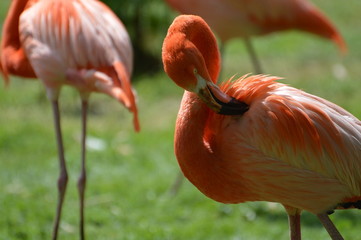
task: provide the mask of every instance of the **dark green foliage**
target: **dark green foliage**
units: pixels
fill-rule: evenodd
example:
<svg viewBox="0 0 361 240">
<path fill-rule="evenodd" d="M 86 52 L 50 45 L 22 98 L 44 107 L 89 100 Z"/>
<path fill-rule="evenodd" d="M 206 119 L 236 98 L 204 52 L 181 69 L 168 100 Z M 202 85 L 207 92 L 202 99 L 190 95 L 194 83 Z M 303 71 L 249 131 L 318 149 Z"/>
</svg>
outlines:
<svg viewBox="0 0 361 240">
<path fill-rule="evenodd" d="M 162 68 L 160 56 L 162 41 L 175 14 L 163 0 L 103 0 L 119 17 L 123 22 L 127 29 L 131 38 L 133 46 L 135 58 L 134 69 L 134 75 L 138 75 L 157 72 Z"/>
</svg>

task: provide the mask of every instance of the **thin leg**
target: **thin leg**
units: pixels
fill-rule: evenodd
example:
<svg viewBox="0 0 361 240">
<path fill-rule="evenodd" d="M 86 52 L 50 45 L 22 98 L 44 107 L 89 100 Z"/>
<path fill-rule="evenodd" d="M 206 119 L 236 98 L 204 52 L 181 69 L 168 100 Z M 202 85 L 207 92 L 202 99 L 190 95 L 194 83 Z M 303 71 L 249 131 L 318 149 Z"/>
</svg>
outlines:
<svg viewBox="0 0 361 240">
<path fill-rule="evenodd" d="M 332 240 L 344 240 L 344 239 L 336 228 L 335 226 L 329 217 L 326 213 L 322 214 L 318 214 L 317 216 L 329 234 Z"/>
<path fill-rule="evenodd" d="M 219 75 L 217 81 L 217 83 L 221 83 L 223 78 L 222 73 L 223 75 L 224 69 L 224 63 L 225 57 L 224 59 L 225 44 L 221 41 L 219 44 L 220 53 L 221 57 L 221 66 Z"/>
<path fill-rule="evenodd" d="M 248 52 L 251 59 L 252 64 L 254 68 L 255 74 L 262 74 L 263 72 L 261 66 L 254 49 L 250 39 L 248 38 L 244 38 L 244 41 Z"/>
<path fill-rule="evenodd" d="M 289 221 L 290 237 L 291 240 L 301 240 L 301 236 L 300 213 L 298 212 L 292 215 L 290 213 L 288 216 Z"/>
<path fill-rule="evenodd" d="M 173 196 L 177 195 L 182 184 L 184 179 L 184 177 L 181 171 L 179 170 L 178 174 L 170 190 L 170 194 Z"/>
<path fill-rule="evenodd" d="M 78 181 L 78 189 L 80 201 L 80 221 L 79 225 L 80 229 L 80 239 L 83 240 L 85 239 L 84 228 L 84 199 L 86 183 L 86 169 L 85 165 L 86 153 L 86 136 L 87 120 L 87 116 L 88 102 L 84 100 L 82 100 L 82 126 L 81 147 L 81 172 Z"/>
<path fill-rule="evenodd" d="M 60 122 L 60 117 L 58 101 L 53 99 L 52 104 L 54 119 L 54 123 L 55 129 L 58 148 L 58 155 L 60 167 L 60 174 L 58 180 L 58 200 L 55 220 L 54 222 L 52 239 L 55 240 L 57 239 L 58 232 L 60 219 L 61 217 L 61 212 L 65 194 L 67 184 L 68 180 L 68 177 L 64 155 L 64 151 Z"/>
</svg>

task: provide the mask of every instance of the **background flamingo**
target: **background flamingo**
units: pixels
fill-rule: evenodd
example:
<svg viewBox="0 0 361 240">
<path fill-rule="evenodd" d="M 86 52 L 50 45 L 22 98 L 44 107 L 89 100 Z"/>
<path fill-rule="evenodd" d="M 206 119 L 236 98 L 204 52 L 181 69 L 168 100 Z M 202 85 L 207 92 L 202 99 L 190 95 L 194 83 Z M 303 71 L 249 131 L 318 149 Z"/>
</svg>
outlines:
<svg viewBox="0 0 361 240">
<path fill-rule="evenodd" d="M 171 7 L 183 14 L 192 14 L 201 16 L 211 27 L 218 35 L 221 41 L 221 50 L 228 41 L 233 38 L 243 38 L 245 44 L 253 65 L 255 73 L 263 73 L 262 68 L 256 55 L 250 40 L 251 37 L 264 35 L 279 31 L 291 30 L 292 29 L 303 31 L 334 41 L 344 53 L 346 49 L 346 45 L 337 30 L 322 12 L 315 7 L 310 1 L 306 0 L 204 0 L 165 0 Z"/>
<path fill-rule="evenodd" d="M 59 195 L 53 231 L 53 239 L 57 238 L 58 229 L 65 192 L 68 179 L 60 124 L 60 117 L 58 101 L 60 90 L 63 85 L 70 85 L 79 91 L 82 102 L 82 136 L 81 141 L 82 163 L 81 172 L 78 182 L 78 187 L 80 198 L 80 237 L 84 240 L 84 195 L 86 180 L 85 157 L 86 119 L 89 96 L 91 92 L 97 92 L 104 93 L 115 98 L 134 114 L 134 128 L 139 132 L 139 126 L 137 114 L 137 108 L 133 91 L 130 84 L 130 79 L 132 68 L 132 50 L 127 31 L 121 22 L 109 8 L 98 0 L 69 0 L 65 1 L 51 0 L 13 0 L 3 27 L 3 37 L 1 45 L 1 61 L 2 71 L 7 82 L 9 74 L 25 77 L 38 77 L 43 83 L 47 92 L 47 96 L 52 103 L 59 157 L 60 171 L 58 182 Z"/>
<path fill-rule="evenodd" d="M 278 78 L 258 75 L 228 81 L 219 86 L 215 85 L 220 69 L 219 53 L 215 38 L 208 26 L 202 18 L 190 15 L 183 15 L 176 18 L 170 27 L 163 44 L 162 57 L 165 71 L 176 84 L 186 90 L 183 97 L 176 124 L 175 139 L 175 153 L 179 164 L 185 176 L 206 196 L 223 203 L 239 203 L 249 201 L 262 201 L 279 202 L 286 208 L 289 218 L 291 240 L 301 239 L 300 226 L 300 214 L 303 209 L 316 215 L 329 233 L 332 239 L 343 239 L 329 218 L 327 213 L 337 208 L 360 208 L 361 190 L 361 122 L 342 108 L 323 99 L 277 82 Z"/>
</svg>

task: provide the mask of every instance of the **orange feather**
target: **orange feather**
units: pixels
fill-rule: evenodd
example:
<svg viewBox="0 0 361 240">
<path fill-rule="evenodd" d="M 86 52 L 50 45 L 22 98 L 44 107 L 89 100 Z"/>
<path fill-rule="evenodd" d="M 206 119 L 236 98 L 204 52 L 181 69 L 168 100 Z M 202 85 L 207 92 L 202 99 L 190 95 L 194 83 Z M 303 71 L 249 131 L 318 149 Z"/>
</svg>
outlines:
<svg viewBox="0 0 361 240">
<path fill-rule="evenodd" d="M 184 14 L 192 14 L 201 16 L 219 36 L 223 43 L 233 38 L 239 37 L 246 38 L 268 34 L 275 32 L 294 29 L 306 32 L 334 41 L 338 46 L 342 52 L 346 52 L 346 45 L 342 37 L 329 19 L 308 0 L 195 0 L 166 0 L 174 9 Z"/>
<path fill-rule="evenodd" d="M 133 54 L 130 40 L 126 28 L 114 13 L 100 1 L 96 0 L 13 0 L 4 24 L 1 46 L 1 60 L 0 68 L 7 84 L 9 74 L 29 78 L 39 78 L 46 88 L 48 97 L 52 104 L 56 134 L 60 172 L 58 180 L 58 200 L 53 229 L 53 240 L 57 238 L 63 202 L 68 179 L 60 122 L 60 115 L 58 99 L 62 86 L 68 85 L 76 89 L 80 94 L 82 102 L 81 159 L 81 171 L 78 183 L 80 210 L 80 239 L 84 239 L 84 197 L 86 181 L 85 155 L 86 149 L 86 133 L 88 102 L 90 93 L 97 92 L 106 94 L 114 98 L 125 106 L 133 115 L 133 124 L 136 131 L 140 131 L 135 93 L 130 82 L 133 64 Z"/>
<path fill-rule="evenodd" d="M 130 40 L 126 30 L 122 23 L 110 9 L 99 1 L 68 0 L 64 1 L 50 0 L 17 0 L 12 2 L 3 30 L 3 39 L 1 43 L 1 61 L 2 71 L 7 83 L 9 74 L 30 78 L 40 78 L 44 83 L 46 87 L 53 90 L 47 92 L 56 99 L 59 90 L 62 85 L 71 85 L 83 92 L 102 92 L 117 99 L 133 112 L 135 129 L 139 130 L 137 111 L 134 94 L 130 84 L 130 77 L 132 70 L 132 50 Z M 108 77 L 98 80 L 98 75 L 103 73 Z M 123 94 L 113 94 L 114 90 Z"/>
<path fill-rule="evenodd" d="M 299 224 L 296 216 L 303 210 L 316 214 L 327 229 L 334 233 L 334 226 L 329 223 L 326 212 L 346 206 L 359 206 L 354 202 L 361 198 L 361 122 L 350 113 L 338 106 L 323 99 L 278 82 L 279 78 L 265 75 L 245 76 L 236 80 L 230 80 L 218 86 L 215 85 L 216 80 L 204 72 L 217 70 L 209 69 L 206 63 L 212 61 L 219 62 L 216 40 L 206 41 L 207 47 L 202 41 L 192 42 L 194 38 L 208 35 L 206 39 L 214 35 L 201 17 L 189 15 L 181 15 L 174 20 L 164 41 L 162 57 L 166 73 L 181 87 L 187 86 L 180 108 L 176 124 L 175 137 L 175 153 L 179 164 L 185 176 L 203 193 L 214 200 L 225 203 L 240 203 L 248 201 L 264 201 L 277 202 L 284 205 L 290 217 L 290 226 L 295 226 Z M 178 53 L 179 58 L 170 58 L 174 52 Z M 294 240 L 299 238 L 301 233 L 296 233 Z M 206 49 L 207 55 L 197 49 Z M 217 56 L 213 59 L 204 59 L 209 56 Z M 342 239 L 337 233 L 334 239 Z M 217 99 L 219 95 L 226 100 Z M 221 115 L 223 108 L 228 109 Z M 206 95 L 209 90 L 212 96 Z"/>
</svg>

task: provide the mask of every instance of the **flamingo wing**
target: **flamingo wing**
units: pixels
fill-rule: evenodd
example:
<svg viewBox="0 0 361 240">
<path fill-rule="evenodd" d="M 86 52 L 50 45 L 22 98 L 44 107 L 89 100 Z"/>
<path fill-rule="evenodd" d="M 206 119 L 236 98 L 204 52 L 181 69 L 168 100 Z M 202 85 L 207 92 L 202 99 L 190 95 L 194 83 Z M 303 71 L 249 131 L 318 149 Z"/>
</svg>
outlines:
<svg viewBox="0 0 361 240">
<path fill-rule="evenodd" d="M 41 54 L 56 54 L 59 61 L 63 62 L 64 67 L 72 67 L 76 68 L 83 67 L 106 67 L 111 66 L 116 61 L 122 62 L 129 73 L 132 71 L 132 62 L 133 58 L 130 40 L 126 30 L 123 25 L 110 9 L 100 2 L 95 0 L 83 1 L 85 0 L 69 0 L 63 1 L 50 0 L 46 1 L 40 1 L 30 7 L 22 13 L 20 20 L 20 33 L 23 44 L 32 59 L 37 60 L 42 57 Z M 46 60 L 53 56 L 47 56 Z M 46 48 L 41 50 L 40 46 Z"/>
<path fill-rule="evenodd" d="M 337 30 L 324 14 L 312 3 L 306 0 L 224 0 L 223 2 L 229 5 L 231 9 L 235 9 L 244 15 L 249 27 L 249 35 L 258 35 L 267 34 L 276 31 L 292 29 L 296 29 L 315 34 L 321 37 L 333 40 L 343 52 L 346 51 L 346 45 L 343 39 Z"/>
<path fill-rule="evenodd" d="M 70 84 L 84 92 L 98 91 L 103 92 L 116 98 L 120 101 L 136 115 L 137 113 L 134 94 L 130 84 L 130 77 L 132 70 L 133 54 L 130 40 L 124 25 L 108 7 L 99 1 L 95 0 L 67 0 L 63 1 L 51 0 L 34 2 L 21 14 L 19 27 L 21 42 L 38 77 L 44 81 L 45 85 L 51 88 L 57 88 L 64 84 Z M 136 126 L 138 120 L 134 120 Z"/>
<path fill-rule="evenodd" d="M 280 202 L 286 205 L 307 210 L 314 213 L 319 213 L 333 208 L 345 199 L 361 196 L 361 122 L 352 115 L 338 106 L 320 98 L 280 83 L 275 82 L 276 78 L 268 77 L 253 76 L 231 83 L 227 83 L 222 87 L 228 94 L 251 105 L 249 110 L 241 118 L 227 118 L 220 116 L 216 117 L 208 124 L 209 136 L 221 136 L 217 143 L 222 145 L 224 156 L 235 170 L 235 174 L 242 174 L 242 181 L 254 186 L 249 187 L 250 191 L 256 189 L 253 198 L 249 196 L 249 200 L 262 200 Z M 224 118 L 220 122 L 219 118 Z"/>
</svg>

